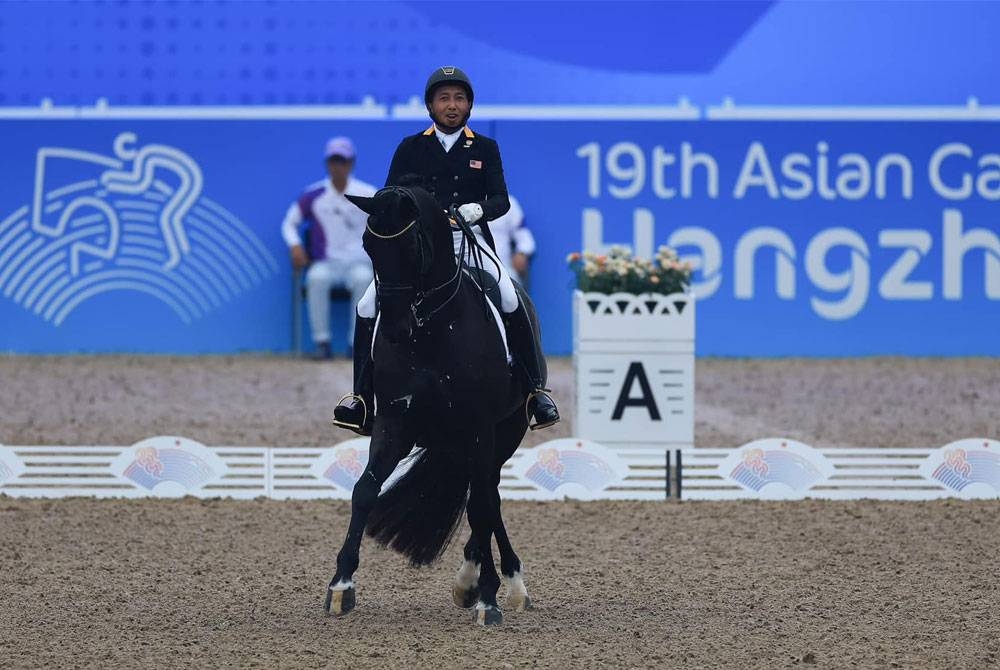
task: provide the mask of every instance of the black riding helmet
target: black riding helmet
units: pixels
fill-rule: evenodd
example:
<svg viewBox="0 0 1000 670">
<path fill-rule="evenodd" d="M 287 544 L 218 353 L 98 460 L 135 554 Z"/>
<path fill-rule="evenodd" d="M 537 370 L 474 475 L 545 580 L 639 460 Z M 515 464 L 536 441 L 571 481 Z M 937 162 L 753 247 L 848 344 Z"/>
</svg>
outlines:
<svg viewBox="0 0 1000 670">
<path fill-rule="evenodd" d="M 435 70 L 428 79 L 425 88 L 425 104 L 429 107 L 435 89 L 440 86 L 445 85 L 457 85 L 463 87 L 466 91 L 471 106 L 474 100 L 474 92 L 470 79 L 460 68 L 453 66 L 443 66 Z"/>
</svg>

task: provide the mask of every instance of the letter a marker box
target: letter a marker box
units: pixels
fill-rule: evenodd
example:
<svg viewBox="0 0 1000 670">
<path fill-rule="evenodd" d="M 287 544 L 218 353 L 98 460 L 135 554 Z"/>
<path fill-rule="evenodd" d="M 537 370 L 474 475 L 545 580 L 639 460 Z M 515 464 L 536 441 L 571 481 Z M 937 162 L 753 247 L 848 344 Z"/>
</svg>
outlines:
<svg viewBox="0 0 1000 670">
<path fill-rule="evenodd" d="M 576 291 L 574 295 L 574 366 L 576 374 L 576 420 L 574 435 L 614 448 L 685 448 L 693 446 L 695 300 L 690 294 L 601 294 Z"/>
</svg>

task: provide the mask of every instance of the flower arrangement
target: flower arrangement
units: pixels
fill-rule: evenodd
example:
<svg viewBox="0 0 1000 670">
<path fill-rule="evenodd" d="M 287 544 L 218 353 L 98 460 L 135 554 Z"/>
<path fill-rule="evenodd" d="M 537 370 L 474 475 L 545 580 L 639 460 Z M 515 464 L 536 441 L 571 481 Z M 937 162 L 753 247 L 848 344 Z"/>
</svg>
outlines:
<svg viewBox="0 0 1000 670">
<path fill-rule="evenodd" d="M 576 275 L 577 288 L 582 291 L 608 294 L 622 292 L 635 294 L 646 293 L 668 294 L 685 291 L 690 283 L 692 268 L 690 262 L 681 262 L 675 250 L 663 245 L 658 248 L 655 258 L 651 260 L 634 257 L 628 247 L 614 244 L 605 256 L 588 252 L 571 254 L 566 258 L 570 268 Z"/>
</svg>

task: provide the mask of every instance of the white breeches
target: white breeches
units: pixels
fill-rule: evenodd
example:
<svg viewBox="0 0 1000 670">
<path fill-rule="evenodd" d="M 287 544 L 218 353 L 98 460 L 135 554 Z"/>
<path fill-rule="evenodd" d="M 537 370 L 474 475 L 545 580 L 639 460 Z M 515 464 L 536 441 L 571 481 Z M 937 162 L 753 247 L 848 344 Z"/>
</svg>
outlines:
<svg viewBox="0 0 1000 670">
<path fill-rule="evenodd" d="M 476 229 L 476 237 L 479 243 L 482 254 L 484 269 L 497 280 L 499 286 L 501 299 L 501 307 L 504 313 L 514 312 L 518 306 L 518 300 L 516 292 L 510 277 L 506 269 L 485 241 L 480 232 Z M 376 290 L 374 280 L 368 287 L 358 304 L 358 315 L 365 318 L 374 318 L 376 314 Z M 453 231 L 454 251 L 457 257 L 460 250 L 463 235 L 458 231 Z M 473 257 L 467 243 L 464 261 L 473 266 Z"/>
</svg>

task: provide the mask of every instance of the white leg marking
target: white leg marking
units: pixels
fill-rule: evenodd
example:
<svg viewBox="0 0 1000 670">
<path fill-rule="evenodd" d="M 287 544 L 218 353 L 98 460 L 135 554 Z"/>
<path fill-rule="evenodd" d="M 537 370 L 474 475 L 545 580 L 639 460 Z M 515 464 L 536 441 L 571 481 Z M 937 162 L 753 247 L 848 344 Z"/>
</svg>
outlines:
<svg viewBox="0 0 1000 670">
<path fill-rule="evenodd" d="M 345 591 L 350 589 L 354 586 L 352 580 L 343 580 L 343 579 L 332 585 L 329 588 L 330 591 Z"/>
<path fill-rule="evenodd" d="M 513 573 L 513 576 L 507 579 L 508 593 L 505 603 L 506 609 L 514 611 L 524 611 L 532 608 L 532 604 L 527 592 L 522 573 L 520 571 Z"/>
<path fill-rule="evenodd" d="M 512 577 L 507 580 L 509 592 L 509 597 L 520 597 L 527 596 L 527 592 L 521 571 L 519 571 L 514 573 Z"/>
<path fill-rule="evenodd" d="M 465 590 L 469 589 L 478 582 L 480 571 L 480 564 L 465 559 L 456 576 L 456 585 Z"/>
</svg>

